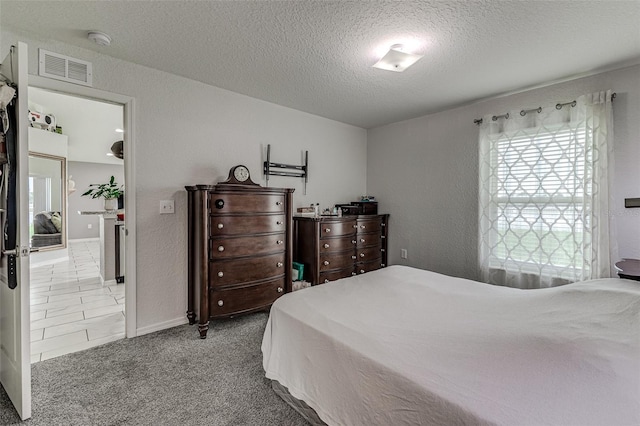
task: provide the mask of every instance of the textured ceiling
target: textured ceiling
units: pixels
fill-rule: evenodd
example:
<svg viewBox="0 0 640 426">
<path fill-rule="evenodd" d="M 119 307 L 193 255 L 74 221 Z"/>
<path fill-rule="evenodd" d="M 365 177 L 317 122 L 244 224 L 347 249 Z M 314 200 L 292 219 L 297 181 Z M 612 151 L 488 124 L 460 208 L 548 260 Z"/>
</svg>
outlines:
<svg viewBox="0 0 640 426">
<path fill-rule="evenodd" d="M 3 1 L 0 6 L 2 27 L 30 32 L 40 37 L 55 39 L 281 105 L 366 128 L 423 115 L 479 99 L 601 70 L 640 62 L 640 1 L 223 1 Z M 403 43 L 415 52 L 426 56 L 402 74 L 371 68 L 393 43 Z M 112 36 L 111 47 L 100 47 L 86 40 L 87 30 L 102 30 Z"/>
</svg>

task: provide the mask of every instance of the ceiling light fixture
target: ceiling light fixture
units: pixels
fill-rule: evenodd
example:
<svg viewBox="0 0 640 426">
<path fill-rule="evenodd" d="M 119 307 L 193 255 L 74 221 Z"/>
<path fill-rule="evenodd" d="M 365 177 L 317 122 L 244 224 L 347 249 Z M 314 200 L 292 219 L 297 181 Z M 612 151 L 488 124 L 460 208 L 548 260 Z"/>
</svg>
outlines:
<svg viewBox="0 0 640 426">
<path fill-rule="evenodd" d="M 397 72 L 402 72 L 419 60 L 424 55 L 419 55 L 408 53 L 402 51 L 403 47 L 401 44 L 393 44 L 389 50 L 373 67 L 385 70 Z"/>
<path fill-rule="evenodd" d="M 120 128 L 116 128 L 115 131 L 115 132 L 120 133 L 124 133 L 124 130 Z"/>
<path fill-rule="evenodd" d="M 90 31 L 87 35 L 88 39 L 101 46 L 109 46 L 111 43 L 111 37 L 108 35 L 102 32 L 96 31 Z"/>
</svg>

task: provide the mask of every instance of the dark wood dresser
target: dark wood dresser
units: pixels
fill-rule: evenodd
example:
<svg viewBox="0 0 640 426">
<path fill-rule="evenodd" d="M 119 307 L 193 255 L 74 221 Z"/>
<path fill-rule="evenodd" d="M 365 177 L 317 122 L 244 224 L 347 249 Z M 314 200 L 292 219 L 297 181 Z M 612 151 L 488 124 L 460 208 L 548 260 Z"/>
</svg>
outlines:
<svg viewBox="0 0 640 426">
<path fill-rule="evenodd" d="M 187 316 L 191 325 L 198 320 L 200 337 L 206 338 L 210 319 L 232 316 L 268 308 L 279 296 L 291 291 L 292 239 L 292 189 L 264 188 L 256 184 L 246 185 L 222 183 L 214 186 L 206 185 L 188 186 L 188 240 L 189 250 L 188 273 L 188 307 Z"/>
<path fill-rule="evenodd" d="M 305 264 L 305 279 L 315 285 L 386 267 L 387 263 L 387 244 L 389 215 L 385 214 L 336 217 L 332 216 L 310 217 L 294 217 L 294 261 Z"/>
</svg>

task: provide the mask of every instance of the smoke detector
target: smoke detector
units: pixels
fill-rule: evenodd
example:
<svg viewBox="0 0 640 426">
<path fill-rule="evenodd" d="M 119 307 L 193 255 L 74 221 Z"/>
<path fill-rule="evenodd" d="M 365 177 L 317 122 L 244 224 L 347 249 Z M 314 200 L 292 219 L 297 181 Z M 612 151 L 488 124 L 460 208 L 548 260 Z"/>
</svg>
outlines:
<svg viewBox="0 0 640 426">
<path fill-rule="evenodd" d="M 102 32 L 96 31 L 90 31 L 87 35 L 88 39 L 101 46 L 109 46 L 111 42 L 111 37 L 108 35 Z"/>
</svg>

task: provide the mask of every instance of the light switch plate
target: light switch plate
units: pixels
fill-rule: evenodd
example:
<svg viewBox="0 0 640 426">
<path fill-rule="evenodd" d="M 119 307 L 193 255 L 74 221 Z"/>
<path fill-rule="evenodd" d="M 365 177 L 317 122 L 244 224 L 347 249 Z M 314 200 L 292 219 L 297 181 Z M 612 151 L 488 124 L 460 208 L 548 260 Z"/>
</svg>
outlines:
<svg viewBox="0 0 640 426">
<path fill-rule="evenodd" d="M 160 214 L 173 214 L 174 212 L 174 200 L 161 200 L 160 203 Z"/>
</svg>

